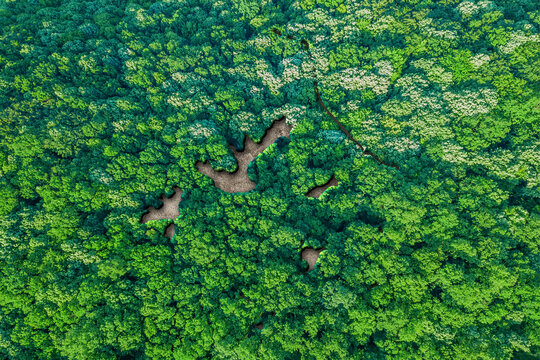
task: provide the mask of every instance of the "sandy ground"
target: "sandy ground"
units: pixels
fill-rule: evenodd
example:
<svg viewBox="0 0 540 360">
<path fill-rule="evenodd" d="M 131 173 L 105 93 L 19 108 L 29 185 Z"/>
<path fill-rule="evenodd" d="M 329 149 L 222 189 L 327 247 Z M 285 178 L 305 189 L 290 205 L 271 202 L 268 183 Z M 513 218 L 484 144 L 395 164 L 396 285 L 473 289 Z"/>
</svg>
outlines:
<svg viewBox="0 0 540 360">
<path fill-rule="evenodd" d="M 225 171 L 215 171 L 208 162 L 197 162 L 196 165 L 199 171 L 213 179 L 216 187 L 229 193 L 246 192 L 254 189 L 256 184 L 248 177 L 247 172 L 248 165 L 261 153 L 269 146 L 275 142 L 281 136 L 289 138 L 292 126 L 286 124 L 285 117 L 274 121 L 270 128 L 268 128 L 260 143 L 255 143 L 246 135 L 244 139 L 244 146 L 243 151 L 237 152 L 233 145 L 229 145 L 238 163 L 238 167 L 236 171 L 232 173 Z"/>
<path fill-rule="evenodd" d="M 324 249 L 322 248 L 320 249 L 306 248 L 302 250 L 301 255 L 302 259 L 306 261 L 308 264 L 308 270 L 306 271 L 310 271 L 314 269 L 315 264 L 319 258 L 320 254 Z"/>
<path fill-rule="evenodd" d="M 160 199 L 163 203 L 162 207 L 157 208 L 149 207 L 147 209 L 148 213 L 144 214 L 141 219 L 141 223 L 145 223 L 151 220 L 168 219 L 174 220 L 180 215 L 179 212 L 178 207 L 183 191 L 175 186 L 174 190 L 175 192 L 169 199 L 163 195 Z M 174 236 L 174 224 L 168 225 L 165 230 L 165 236 L 170 237 Z"/>
<path fill-rule="evenodd" d="M 332 176 L 328 182 L 321 186 L 318 186 L 312 189 L 307 193 L 306 192 L 306 196 L 311 197 L 319 198 L 323 192 L 332 186 L 338 186 L 338 182 L 335 178 L 333 174 Z"/>
</svg>

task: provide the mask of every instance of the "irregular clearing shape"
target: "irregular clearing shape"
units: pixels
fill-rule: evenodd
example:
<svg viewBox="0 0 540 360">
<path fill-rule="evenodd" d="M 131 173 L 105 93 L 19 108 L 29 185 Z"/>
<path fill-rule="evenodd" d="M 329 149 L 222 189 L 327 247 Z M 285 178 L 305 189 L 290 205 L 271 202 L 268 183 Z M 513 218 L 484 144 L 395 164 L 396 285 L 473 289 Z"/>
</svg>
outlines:
<svg viewBox="0 0 540 360">
<path fill-rule="evenodd" d="M 315 264 L 324 248 L 316 249 L 310 248 L 306 248 L 301 251 L 301 255 L 302 259 L 306 261 L 308 264 L 308 268 L 307 270 L 308 272 L 314 269 Z"/>
<path fill-rule="evenodd" d="M 320 186 L 318 186 L 312 189 L 307 193 L 306 192 L 306 196 L 310 197 L 319 198 L 325 190 L 326 191 L 329 187 L 334 186 L 338 186 L 338 182 L 336 178 L 335 178 L 333 174 L 332 176 L 328 182 Z"/>
<path fill-rule="evenodd" d="M 155 220 L 166 219 L 175 220 L 180 214 L 178 209 L 179 203 L 182 199 L 181 198 L 183 191 L 175 186 L 174 188 L 173 188 L 175 192 L 169 199 L 163 195 L 160 199 L 163 203 L 163 205 L 157 209 L 149 206 L 147 209 L 148 213 L 144 214 L 141 219 L 141 223 L 145 223 L 151 220 Z M 166 227 L 164 235 L 171 238 L 174 234 L 174 224 L 171 224 Z"/>
<path fill-rule="evenodd" d="M 229 145 L 238 163 L 237 169 L 231 173 L 223 170 L 219 171 L 215 171 L 207 161 L 203 163 L 199 161 L 195 164 L 199 171 L 213 179 L 215 186 L 224 191 L 230 193 L 247 192 L 253 190 L 256 185 L 248 176 L 247 171 L 249 164 L 261 153 L 269 146 L 275 142 L 280 137 L 285 137 L 290 138 L 290 132 L 293 127 L 287 124 L 284 116 L 278 120 L 275 120 L 270 127 L 266 131 L 260 143 L 253 142 L 246 134 L 244 141 L 244 146 L 242 151 L 236 151 L 235 146 Z"/>
</svg>

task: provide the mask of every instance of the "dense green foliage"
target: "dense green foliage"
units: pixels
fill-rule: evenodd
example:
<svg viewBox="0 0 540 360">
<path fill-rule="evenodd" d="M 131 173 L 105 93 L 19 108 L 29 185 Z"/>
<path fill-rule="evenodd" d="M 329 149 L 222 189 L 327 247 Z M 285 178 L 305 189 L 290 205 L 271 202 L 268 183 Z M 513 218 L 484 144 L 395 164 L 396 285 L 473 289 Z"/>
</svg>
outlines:
<svg viewBox="0 0 540 360">
<path fill-rule="evenodd" d="M 540 4 L 534 0 L 219 0 L 150 1 L 146 0 L 8 0 L 0 3 L 0 234 L 0 359 L 29 359 L 507 359 L 540 356 L 540 32 Z M 227 194 L 194 167 L 196 162 L 209 160 L 213 168 L 234 171 L 236 164 L 227 143 L 240 147 L 245 134 L 258 141 L 275 118 L 285 115 L 294 128 L 289 140 L 281 138 L 254 161 L 248 171 L 258 187 L 249 193 Z M 159 194 L 171 194 L 175 185 L 184 190 L 174 238 L 162 234 L 168 220 L 139 223 L 147 205 L 159 207 Z M 362 145 L 398 170 L 365 157 L 322 110 L 314 97 L 313 78 L 317 79 L 323 101 Z M 299 252 L 304 247 L 325 247 L 314 271 L 306 272 Z M 325 183 L 333 173 L 340 184 L 315 200 L 304 195 L 311 188 Z"/>
</svg>

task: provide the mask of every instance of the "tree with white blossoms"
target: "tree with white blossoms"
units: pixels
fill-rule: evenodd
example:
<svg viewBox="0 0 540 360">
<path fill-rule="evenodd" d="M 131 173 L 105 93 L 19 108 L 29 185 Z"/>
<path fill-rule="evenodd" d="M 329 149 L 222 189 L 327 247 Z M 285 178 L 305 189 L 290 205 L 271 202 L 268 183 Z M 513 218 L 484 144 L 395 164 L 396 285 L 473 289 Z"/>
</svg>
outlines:
<svg viewBox="0 0 540 360">
<path fill-rule="evenodd" d="M 183 1 L 131 0 L 22 0 L 1 2 L 0 17 L 0 359 L 72 360 L 173 359 L 340 359 L 462 359 L 505 360 L 538 358 L 540 352 L 539 286 L 538 277 L 540 226 L 540 10 L 538 0 L 187 0 Z M 238 170 L 231 146 L 239 150 L 246 136 L 258 141 L 277 118 L 282 138 L 269 145 L 244 170 L 256 186 L 248 192 L 228 192 L 206 174 Z M 162 203 L 168 219 L 144 221 Z M 319 255 L 314 265 L 304 260 L 309 252 Z"/>
</svg>

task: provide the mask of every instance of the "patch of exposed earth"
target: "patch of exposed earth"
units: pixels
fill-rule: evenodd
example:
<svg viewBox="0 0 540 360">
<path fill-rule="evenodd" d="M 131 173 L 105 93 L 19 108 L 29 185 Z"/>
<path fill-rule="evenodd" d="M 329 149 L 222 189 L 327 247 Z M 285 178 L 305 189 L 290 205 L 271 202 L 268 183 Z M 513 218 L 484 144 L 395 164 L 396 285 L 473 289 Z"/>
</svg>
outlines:
<svg viewBox="0 0 540 360">
<path fill-rule="evenodd" d="M 332 176 L 328 182 L 320 186 L 318 186 L 312 189 L 307 193 L 306 192 L 306 196 L 310 197 L 319 198 L 322 194 L 325 191 L 330 187 L 334 186 L 338 186 L 338 182 L 336 178 L 335 178 L 333 174 Z"/>
<path fill-rule="evenodd" d="M 307 270 L 308 272 L 314 269 L 316 263 L 320 255 L 320 253 L 325 249 L 323 248 L 316 249 L 310 248 L 306 248 L 301 251 L 301 256 L 302 260 L 305 260 L 308 264 L 308 268 Z"/>
<path fill-rule="evenodd" d="M 164 205 L 158 208 L 154 208 L 149 206 L 147 209 L 148 212 L 142 216 L 141 223 L 145 223 L 152 220 L 157 220 L 164 219 L 175 220 L 180 214 L 178 209 L 181 198 L 183 191 L 176 187 L 173 188 L 175 192 L 172 196 L 168 198 L 163 195 L 160 199 Z M 166 227 L 165 232 L 165 236 L 171 238 L 174 234 L 174 224 L 171 224 Z"/>
<path fill-rule="evenodd" d="M 248 176 L 247 171 L 249 164 L 261 153 L 269 146 L 275 142 L 280 137 L 285 137 L 290 138 L 290 132 L 293 127 L 287 124 L 284 116 L 278 120 L 274 121 L 270 128 L 266 130 L 265 134 L 259 143 L 255 143 L 246 135 L 244 139 L 243 151 L 237 151 L 233 145 L 229 145 L 238 164 L 237 169 L 231 173 L 223 170 L 219 171 L 215 171 L 208 162 L 197 162 L 196 166 L 200 172 L 208 176 L 214 180 L 215 186 L 224 191 L 230 193 L 247 192 L 253 190 L 256 185 Z"/>
</svg>

